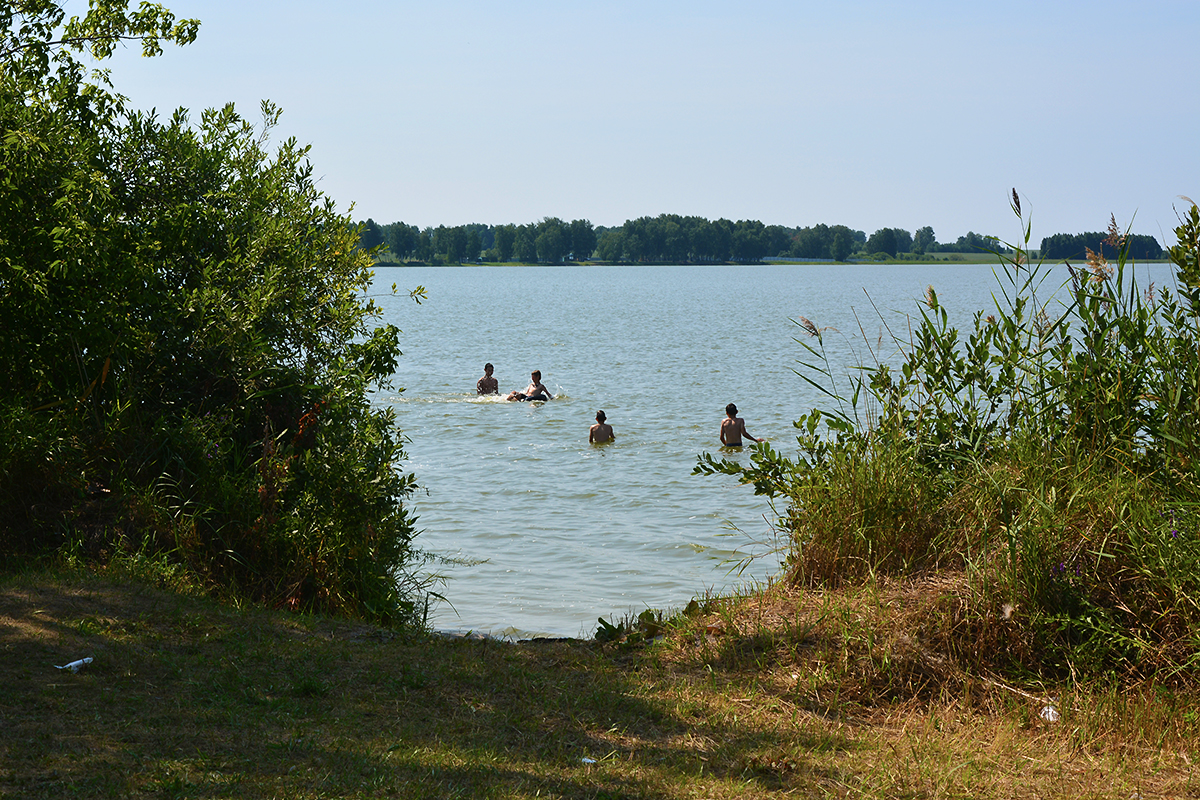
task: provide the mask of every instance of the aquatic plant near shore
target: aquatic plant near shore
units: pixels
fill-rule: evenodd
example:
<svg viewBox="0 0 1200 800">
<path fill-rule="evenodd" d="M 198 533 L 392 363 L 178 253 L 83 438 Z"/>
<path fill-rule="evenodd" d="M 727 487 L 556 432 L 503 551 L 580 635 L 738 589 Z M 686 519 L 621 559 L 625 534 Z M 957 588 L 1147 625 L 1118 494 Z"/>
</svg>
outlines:
<svg viewBox="0 0 1200 800">
<path fill-rule="evenodd" d="M 787 500 L 777 524 L 790 535 L 789 578 L 796 583 L 829 585 L 879 574 L 908 574 L 949 567 L 966 569 L 970 587 L 950 610 L 963 657 L 986 663 L 1075 674 L 1109 669 L 1176 677 L 1200 667 L 1200 548 L 1194 546 L 1192 511 L 1200 502 L 1195 466 L 1200 462 L 1200 212 L 1194 204 L 1181 217 L 1171 255 L 1176 271 L 1175 291 L 1138 286 L 1123 232 L 1111 220 L 1107 252 L 1090 252 L 1085 268 L 1069 266 L 1070 283 L 1049 286 L 1050 265 L 1029 258 L 1030 225 L 1014 192 L 1011 208 L 1021 223 L 1023 243 L 998 256 L 995 308 L 977 312 L 965 335 L 952 325 L 932 286 L 918 305 L 908 338 L 892 337 L 900 364 L 867 363 L 851 374 L 847 390 L 839 391 L 826 359 L 821 330 L 806 320 L 798 323 L 815 343 L 799 342 L 816 361 L 805 362 L 803 378 L 833 400 L 833 410 L 816 409 L 797 420 L 799 451 L 795 459 L 765 446 L 754 448 L 749 466 L 702 455 L 694 472 L 735 474 L 760 493 Z"/>
</svg>

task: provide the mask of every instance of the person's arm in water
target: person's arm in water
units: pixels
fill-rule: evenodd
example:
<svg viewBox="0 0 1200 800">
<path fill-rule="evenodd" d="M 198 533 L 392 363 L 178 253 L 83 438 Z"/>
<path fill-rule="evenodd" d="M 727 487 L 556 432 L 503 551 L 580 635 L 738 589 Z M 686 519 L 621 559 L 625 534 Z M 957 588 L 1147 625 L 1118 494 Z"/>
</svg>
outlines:
<svg viewBox="0 0 1200 800">
<path fill-rule="evenodd" d="M 740 418 L 737 421 L 740 432 L 744 437 L 752 440 L 757 443 L 761 443 L 763 440 L 755 437 L 748 433 L 746 429 L 744 420 Z"/>
</svg>

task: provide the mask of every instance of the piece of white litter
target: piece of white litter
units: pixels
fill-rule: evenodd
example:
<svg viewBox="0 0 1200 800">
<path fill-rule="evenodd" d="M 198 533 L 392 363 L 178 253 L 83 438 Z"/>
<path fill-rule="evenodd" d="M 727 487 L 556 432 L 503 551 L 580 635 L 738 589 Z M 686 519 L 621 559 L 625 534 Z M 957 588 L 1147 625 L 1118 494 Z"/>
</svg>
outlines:
<svg viewBox="0 0 1200 800">
<path fill-rule="evenodd" d="M 1060 718 L 1060 714 L 1054 706 L 1049 705 L 1044 707 L 1043 707 L 1039 715 L 1044 720 L 1050 722 L 1058 722 Z"/>
<path fill-rule="evenodd" d="M 589 764 L 593 764 L 598 763 L 596 760 L 588 757 L 582 758 L 582 763 Z"/>
<path fill-rule="evenodd" d="M 74 673 L 77 673 L 82 666 L 92 663 L 93 659 L 92 657 L 85 657 L 85 658 L 71 662 L 61 666 L 55 665 L 57 669 L 64 669 L 69 670 Z"/>
</svg>

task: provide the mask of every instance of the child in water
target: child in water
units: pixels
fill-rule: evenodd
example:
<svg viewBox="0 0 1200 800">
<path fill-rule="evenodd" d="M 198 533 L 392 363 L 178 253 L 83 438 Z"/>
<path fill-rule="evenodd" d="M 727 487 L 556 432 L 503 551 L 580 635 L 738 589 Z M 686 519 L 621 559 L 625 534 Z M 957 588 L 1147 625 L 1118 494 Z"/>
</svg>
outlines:
<svg viewBox="0 0 1200 800">
<path fill-rule="evenodd" d="M 742 440 L 743 436 L 757 443 L 764 441 L 749 434 L 746 429 L 744 420 L 738 417 L 738 409 L 733 402 L 726 406 L 727 419 L 722 420 L 720 428 L 720 439 L 723 446 L 730 447 L 742 447 Z"/>
<path fill-rule="evenodd" d="M 531 383 L 523 392 L 513 391 L 506 398 L 507 401 L 547 401 L 553 399 L 553 395 L 545 387 L 541 382 L 542 378 L 540 370 L 534 370 L 531 374 Z"/>
<path fill-rule="evenodd" d="M 477 395 L 491 395 L 498 394 L 498 381 L 493 375 L 494 366 L 490 363 L 486 363 L 484 369 L 485 374 L 477 382 Z"/>
<path fill-rule="evenodd" d="M 614 440 L 615 436 L 612 427 L 605 422 L 606 418 L 606 413 L 602 410 L 598 410 L 595 417 L 597 423 L 591 427 L 589 434 L 589 442 L 595 444 Z"/>
</svg>

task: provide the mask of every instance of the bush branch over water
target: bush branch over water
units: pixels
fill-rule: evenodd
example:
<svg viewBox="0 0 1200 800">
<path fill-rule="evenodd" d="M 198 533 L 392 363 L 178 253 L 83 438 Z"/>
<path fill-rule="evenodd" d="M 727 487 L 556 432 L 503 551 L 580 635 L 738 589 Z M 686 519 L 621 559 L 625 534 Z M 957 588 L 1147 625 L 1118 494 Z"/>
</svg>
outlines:
<svg viewBox="0 0 1200 800">
<path fill-rule="evenodd" d="M 824 356 L 825 331 L 803 317 L 804 379 L 823 390 L 831 402 L 797 420 L 799 452 L 794 459 L 765 445 L 755 448 L 748 466 L 703 455 L 695 472 L 736 474 L 758 492 L 784 501 L 778 523 L 790 538 L 789 579 L 796 584 L 830 586 L 880 575 L 911 575 L 954 569 L 967 577 L 959 596 L 947 597 L 928 634 L 969 664 L 1038 674 L 1048 679 L 1103 674 L 1171 680 L 1193 679 L 1200 664 L 1200 490 L 1196 470 L 1200 455 L 1200 212 L 1192 204 L 1176 229 L 1174 290 L 1137 283 L 1126 236 L 1112 221 L 1105 249 L 1070 267 L 1070 282 L 1052 286 L 1049 264 L 1028 261 L 1030 226 L 1014 191 L 1012 204 L 1025 240 L 999 258 L 994 309 L 977 311 L 969 331 L 954 328 L 931 286 L 907 337 L 892 336 L 901 356 L 892 365 L 876 359 L 839 384 Z"/>
<path fill-rule="evenodd" d="M 128 12 L 125 0 L 96 0 L 85 17 L 66 20 L 58 3 L 5 4 L 0 34 L 0 214 L 7 222 L 0 238 L 0 354 L 8 372 L 0 405 L 0 546 L 10 557 L 61 551 L 88 561 L 134 561 L 230 595 L 293 608 L 318 608 L 401 622 L 414 620 L 415 598 L 401 588 L 412 557 L 413 521 L 401 504 L 414 482 L 395 468 L 404 453 L 390 412 L 372 410 L 365 391 L 392 374 L 399 351 L 397 328 L 377 324 L 378 309 L 364 294 L 370 284 L 372 256 L 357 248 L 359 230 L 315 188 L 307 149 L 289 139 L 270 154 L 266 143 L 280 112 L 264 102 L 262 126 L 250 125 L 230 107 L 205 112 L 197 125 L 180 109 L 168 121 L 127 111 L 102 71 L 87 77 L 77 55 L 105 58 L 120 39 L 137 38 L 148 56 L 160 53 L 159 41 L 188 44 L 200 25 L 149 4 Z"/>
</svg>

